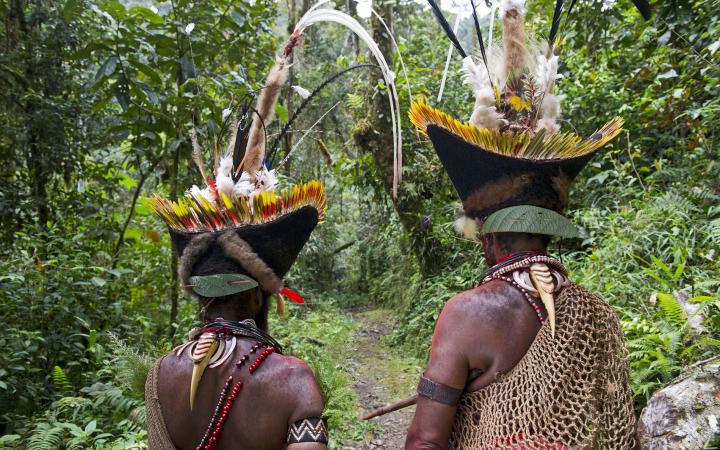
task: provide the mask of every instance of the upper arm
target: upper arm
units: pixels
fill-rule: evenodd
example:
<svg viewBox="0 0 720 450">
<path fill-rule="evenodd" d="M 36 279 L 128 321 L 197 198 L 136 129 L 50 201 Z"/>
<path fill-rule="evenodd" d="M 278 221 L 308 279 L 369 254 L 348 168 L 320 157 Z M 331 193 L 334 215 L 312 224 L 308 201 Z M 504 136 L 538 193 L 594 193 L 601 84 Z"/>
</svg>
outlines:
<svg viewBox="0 0 720 450">
<path fill-rule="evenodd" d="M 461 297 L 455 297 L 446 304 L 436 324 L 428 366 L 425 372 L 425 376 L 434 381 L 456 389 L 464 389 L 466 384 L 469 370 L 468 356 L 465 350 L 468 348 L 467 327 L 463 325 L 468 321 L 467 302 Z M 406 449 L 443 449 L 447 447 L 457 406 L 449 405 L 418 396 L 415 416 L 409 432 Z"/>
<path fill-rule="evenodd" d="M 310 367 L 300 360 L 296 360 L 291 366 L 292 374 L 290 378 L 295 388 L 295 403 L 288 420 L 288 428 L 297 421 L 314 417 L 321 417 L 324 409 L 324 402 L 321 390 Z M 288 450 L 323 450 L 328 447 L 325 443 L 307 442 L 288 445 Z"/>
</svg>

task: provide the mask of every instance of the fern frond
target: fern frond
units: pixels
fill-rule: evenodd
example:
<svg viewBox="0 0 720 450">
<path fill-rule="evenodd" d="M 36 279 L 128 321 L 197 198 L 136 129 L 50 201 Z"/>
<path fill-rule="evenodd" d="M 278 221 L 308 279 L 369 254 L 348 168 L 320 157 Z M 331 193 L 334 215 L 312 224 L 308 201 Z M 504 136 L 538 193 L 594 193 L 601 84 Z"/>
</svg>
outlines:
<svg viewBox="0 0 720 450">
<path fill-rule="evenodd" d="M 704 337 L 700 339 L 699 343 L 701 346 L 714 347 L 720 349 L 720 340 L 710 337 Z"/>
<path fill-rule="evenodd" d="M 51 376 L 53 383 L 58 390 L 58 391 L 63 392 L 74 391 L 73 387 L 63 369 L 56 365 L 52 370 Z"/>
<path fill-rule="evenodd" d="M 660 307 L 664 315 L 677 330 L 683 329 L 687 324 L 687 316 L 681 305 L 673 295 L 665 293 L 657 293 L 657 296 Z"/>
<path fill-rule="evenodd" d="M 62 438 L 65 432 L 63 428 L 56 425 L 43 422 L 37 424 L 33 432 L 28 441 L 27 450 L 57 450 L 61 448 Z"/>
</svg>

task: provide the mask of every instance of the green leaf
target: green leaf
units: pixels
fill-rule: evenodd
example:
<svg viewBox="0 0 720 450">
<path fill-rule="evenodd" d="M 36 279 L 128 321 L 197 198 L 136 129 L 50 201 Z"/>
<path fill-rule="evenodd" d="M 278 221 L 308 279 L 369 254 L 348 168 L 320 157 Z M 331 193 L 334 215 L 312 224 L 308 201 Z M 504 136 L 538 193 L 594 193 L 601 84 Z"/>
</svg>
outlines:
<svg viewBox="0 0 720 450">
<path fill-rule="evenodd" d="M 86 434 L 91 434 L 96 430 L 97 426 L 97 422 L 96 420 L 92 420 L 91 422 L 86 425 L 85 430 L 84 430 Z"/>
<path fill-rule="evenodd" d="M 120 105 L 122 107 L 123 111 L 127 111 L 131 102 L 129 92 L 129 88 L 128 84 L 124 81 L 120 81 L 113 86 L 114 93 L 115 97 Z"/>
<path fill-rule="evenodd" d="M 146 7 L 140 6 L 135 6 L 128 11 L 130 15 L 135 16 L 141 17 L 153 24 L 158 25 L 165 23 L 163 17 L 159 15 L 150 9 Z"/>
<path fill-rule="evenodd" d="M 137 182 L 136 180 L 125 173 L 121 173 L 120 175 L 119 173 L 119 180 L 118 184 L 129 190 L 137 186 Z"/>
<path fill-rule="evenodd" d="M 190 277 L 189 281 L 192 288 L 196 293 L 204 297 L 220 297 L 237 293 L 252 289 L 258 286 L 257 281 L 243 274 L 229 273 L 224 274 L 219 274 L 203 276 L 196 276 Z"/>
<path fill-rule="evenodd" d="M 125 231 L 124 238 L 128 240 L 133 239 L 138 240 L 142 239 L 143 235 L 144 234 L 142 230 L 135 228 L 129 228 Z"/>
<path fill-rule="evenodd" d="M 91 330 L 88 336 L 88 349 L 92 351 L 94 348 L 97 338 L 97 331 L 93 329 L 94 330 Z"/>
<path fill-rule="evenodd" d="M 149 78 L 153 82 L 158 84 L 162 84 L 162 79 L 158 72 L 154 69 L 148 65 L 142 62 L 135 60 L 128 61 L 131 66 Z"/>
<path fill-rule="evenodd" d="M 158 105 L 156 104 L 160 104 L 160 100 L 158 96 L 152 88 L 148 85 L 147 84 L 140 81 L 135 81 L 135 84 L 139 86 L 147 96 L 149 101 L 153 104 Z"/>
<path fill-rule="evenodd" d="M 101 10 L 107 13 L 114 19 L 117 21 L 123 20 L 126 16 L 126 9 L 124 5 L 120 2 L 116 1 L 106 1 L 108 2 L 103 2 L 99 5 Z"/>
<path fill-rule="evenodd" d="M 91 283 L 96 286 L 98 287 L 102 287 L 106 285 L 106 280 L 102 278 L 98 277 L 92 277 L 91 279 Z"/>
<path fill-rule="evenodd" d="M 81 0 L 67 0 L 63 8 L 63 21 L 67 23 L 72 22 L 83 10 L 83 5 Z"/>
<path fill-rule="evenodd" d="M 192 59 L 189 54 L 184 54 L 180 59 L 180 64 L 183 77 L 187 80 L 191 79 L 196 77 L 195 67 Z"/>
<path fill-rule="evenodd" d="M 231 11 L 230 15 L 237 26 L 241 28 L 244 26 L 245 22 L 245 18 L 239 11 L 235 9 L 235 10 Z"/>
<path fill-rule="evenodd" d="M 275 111 L 280 121 L 284 123 L 287 123 L 288 119 L 288 112 L 286 108 L 282 105 L 280 103 L 276 103 L 275 107 Z"/>
<path fill-rule="evenodd" d="M 554 211 L 530 205 L 520 205 L 502 209 L 492 214 L 485 220 L 481 232 L 484 234 L 500 232 L 519 232 L 550 235 L 568 238 L 573 238 L 580 237 L 578 229 L 572 223 L 569 219 Z"/>
</svg>

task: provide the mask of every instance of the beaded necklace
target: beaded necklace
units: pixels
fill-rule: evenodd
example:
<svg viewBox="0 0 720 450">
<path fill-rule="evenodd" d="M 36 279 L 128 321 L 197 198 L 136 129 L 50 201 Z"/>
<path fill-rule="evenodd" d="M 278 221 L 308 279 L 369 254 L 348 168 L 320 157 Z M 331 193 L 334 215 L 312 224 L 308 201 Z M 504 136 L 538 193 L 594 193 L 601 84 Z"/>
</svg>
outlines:
<svg viewBox="0 0 720 450">
<path fill-rule="evenodd" d="M 533 251 L 528 251 L 512 254 L 502 259 L 501 262 L 493 266 L 487 270 L 480 284 L 486 283 L 494 279 L 498 279 L 510 284 L 521 292 L 536 314 L 539 322 L 542 324 L 546 319 L 542 313 L 539 304 L 536 299 L 526 288 L 521 285 L 511 276 L 506 276 L 516 271 L 527 269 L 534 264 L 539 263 L 545 264 L 561 273 L 564 278 L 567 274 L 566 270 L 558 260 L 550 256 Z"/>
<path fill-rule="evenodd" d="M 252 319 L 248 319 L 241 321 L 234 321 L 221 318 L 217 318 L 205 323 L 201 328 L 197 328 L 191 331 L 190 336 L 191 341 L 195 339 L 204 333 L 213 333 L 219 336 L 221 335 L 243 337 L 257 340 L 262 342 L 268 346 L 275 348 L 278 353 L 282 353 L 282 345 L 277 341 L 264 331 L 258 328 Z"/>
<path fill-rule="evenodd" d="M 512 265 L 529 257 L 536 256 L 546 256 L 543 250 L 529 250 L 525 251 L 522 251 L 509 254 L 499 259 L 496 264 L 486 270 L 485 274 L 483 276 L 483 280 L 489 276 L 493 273 L 501 269 Z"/>
<path fill-rule="evenodd" d="M 229 415 L 235 401 L 243 387 L 243 382 L 239 381 L 231 388 L 233 377 L 231 374 L 227 379 L 222 390 L 210 421 L 201 441 L 196 448 L 196 450 L 211 450 L 219 440 L 224 425 Z M 280 353 L 275 346 L 267 346 L 266 343 L 258 341 L 251 347 L 250 351 L 241 357 L 235 364 L 238 371 L 250 360 L 250 355 L 255 353 L 261 349 L 261 347 L 265 347 L 248 367 L 248 371 L 250 375 L 254 374 L 269 355 L 273 353 Z"/>
</svg>

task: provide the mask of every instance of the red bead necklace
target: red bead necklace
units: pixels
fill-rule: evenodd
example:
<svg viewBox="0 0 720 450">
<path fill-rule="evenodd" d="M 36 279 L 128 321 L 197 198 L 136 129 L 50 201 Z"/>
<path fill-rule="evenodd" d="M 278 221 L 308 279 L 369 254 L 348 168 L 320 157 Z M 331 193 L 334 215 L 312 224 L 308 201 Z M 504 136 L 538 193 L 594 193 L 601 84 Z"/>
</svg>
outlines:
<svg viewBox="0 0 720 450">
<path fill-rule="evenodd" d="M 243 386 L 243 381 L 238 381 L 230 391 L 230 386 L 233 380 L 233 375 L 228 377 L 222 390 L 212 417 L 204 435 L 195 450 L 211 450 L 218 441 L 224 425 L 229 415 L 235 400 L 241 391 Z M 268 346 L 260 353 L 248 369 L 249 373 L 253 374 L 260 366 L 270 354 L 276 351 L 274 347 Z M 243 355 L 236 364 L 238 371 L 249 359 L 251 354 L 255 353 L 263 344 L 257 341 L 250 350 L 248 354 Z"/>
</svg>

